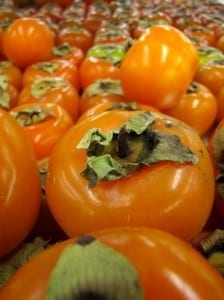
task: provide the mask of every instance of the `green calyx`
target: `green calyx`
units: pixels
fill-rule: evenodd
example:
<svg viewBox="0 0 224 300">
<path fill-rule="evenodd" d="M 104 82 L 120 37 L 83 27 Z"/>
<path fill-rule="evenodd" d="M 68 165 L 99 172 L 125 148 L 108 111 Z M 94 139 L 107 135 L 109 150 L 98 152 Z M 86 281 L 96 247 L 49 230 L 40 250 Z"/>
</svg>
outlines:
<svg viewBox="0 0 224 300">
<path fill-rule="evenodd" d="M 8 91 L 7 93 L 8 82 L 7 84 L 5 76 L 1 75 L 0 76 L 0 107 L 2 107 L 4 109 L 8 110 L 10 107 L 10 97 Z"/>
<path fill-rule="evenodd" d="M 153 129 L 153 126 L 157 116 L 146 111 L 144 111 L 130 119 L 117 129 L 104 133 L 97 128 L 93 128 L 88 131 L 77 145 L 77 149 L 85 149 L 87 152 L 87 160 L 85 168 L 80 174 L 89 181 L 89 187 L 92 188 L 99 182 L 103 180 L 110 181 L 125 177 L 133 173 L 143 166 L 149 166 L 162 161 L 171 161 L 177 163 L 195 163 L 199 160 L 191 151 L 191 150 L 182 144 L 178 136 L 166 134 Z"/>
<path fill-rule="evenodd" d="M 16 254 L 13 260 L 13 265 L 17 270 L 33 257 L 44 250 L 47 247 L 48 243 L 48 242 L 44 240 L 40 237 L 36 237 L 33 241 L 25 244 L 24 245 Z"/>
<path fill-rule="evenodd" d="M 0 289 L 3 287 L 13 274 L 13 273 L 25 264 L 32 258 L 39 253 L 46 249 L 48 245 L 48 242 L 39 237 L 36 237 L 32 242 L 26 243 L 22 245 L 20 249 L 16 252 L 10 260 L 10 262 L 7 262 L 0 264 Z"/>
<path fill-rule="evenodd" d="M 223 202 L 224 204 L 224 150 L 223 146 L 224 136 L 224 128 L 220 128 L 215 134 L 213 142 L 213 149 L 212 156 L 216 166 L 220 171 L 218 175 L 216 176 L 215 181 L 216 192 L 219 196 L 220 198 Z"/>
<path fill-rule="evenodd" d="M 215 181 L 216 190 L 217 194 L 221 197 L 220 198 L 223 202 L 224 204 L 224 173 L 222 172 L 221 172 L 216 176 Z"/>
<path fill-rule="evenodd" d="M 99 241 L 88 236 L 86 240 L 83 236 L 80 243 L 79 240 L 75 243 L 66 247 L 59 258 L 51 274 L 45 300 L 58 300 L 62 299 L 73 300 L 73 299 L 80 300 L 122 300 L 126 299 L 131 300 L 143 300 L 143 291 L 140 285 L 137 271 L 127 258 L 118 252 Z"/>
<path fill-rule="evenodd" d="M 63 57 L 72 53 L 71 48 L 67 43 L 65 43 L 63 44 L 54 46 L 52 50 L 52 54 L 58 57 Z"/>
<path fill-rule="evenodd" d="M 188 94 L 197 93 L 199 90 L 199 84 L 198 83 L 193 81 L 188 88 L 186 92 Z"/>
<path fill-rule="evenodd" d="M 34 65 L 34 67 L 35 69 L 44 71 L 50 74 L 54 73 L 55 71 L 59 69 L 60 65 L 59 63 L 48 61 L 43 61 L 45 62 L 40 62 Z"/>
<path fill-rule="evenodd" d="M 155 25 L 169 25 L 168 21 L 164 20 L 166 19 L 162 20 L 164 19 L 153 20 L 149 18 L 150 19 L 145 18 L 147 19 L 143 19 L 139 20 L 138 25 L 139 26 L 143 28 L 148 28 Z"/>
<path fill-rule="evenodd" d="M 224 230 L 219 229 L 215 229 L 208 237 L 201 241 L 201 246 L 203 255 L 207 258 L 209 262 L 213 265 L 222 276 L 224 276 Z"/>
<path fill-rule="evenodd" d="M 70 26 L 69 25 L 66 29 L 66 31 L 76 33 L 81 33 L 86 30 L 84 26 L 80 24 L 76 23 L 77 24 L 74 24 Z"/>
<path fill-rule="evenodd" d="M 95 58 L 105 60 L 112 62 L 113 65 L 119 65 L 123 58 L 127 50 L 127 46 L 124 42 L 124 44 L 110 43 L 106 43 L 104 44 L 98 44 L 93 46 L 87 51 L 86 56 L 88 58 Z"/>
<path fill-rule="evenodd" d="M 140 107 L 139 107 L 137 102 L 115 102 L 117 103 L 113 103 L 110 108 L 106 109 L 109 111 L 117 110 L 124 111 L 133 111 L 140 110 L 138 111 L 144 110 Z"/>
<path fill-rule="evenodd" d="M 121 29 L 115 28 L 110 28 L 110 30 L 103 30 L 99 32 L 98 31 L 97 37 L 100 38 L 110 38 L 111 40 L 112 42 L 112 40 L 120 37 L 123 32 L 124 31 L 120 28 Z"/>
<path fill-rule="evenodd" d="M 203 65 L 206 67 L 215 66 L 219 66 L 224 67 L 224 55 L 222 58 L 218 58 L 210 60 Z"/>
<path fill-rule="evenodd" d="M 200 67 L 206 63 L 207 63 L 212 60 L 217 59 L 224 59 L 224 53 L 220 50 L 214 47 L 208 46 L 204 46 L 206 47 L 198 47 L 197 49 L 199 60 L 199 67 Z"/>
<path fill-rule="evenodd" d="M 222 171 L 224 171 L 224 149 L 223 145 L 224 137 L 224 127 L 221 127 L 215 134 L 213 142 L 213 151 L 212 153 L 213 159 L 217 167 Z"/>
<path fill-rule="evenodd" d="M 106 79 L 100 79 L 98 80 L 97 80 L 88 87 L 87 96 L 87 98 L 91 98 L 91 97 L 105 93 L 113 94 L 118 95 L 123 95 L 123 91 L 122 89 L 120 80 Z"/>
<path fill-rule="evenodd" d="M 207 28 L 201 25 L 192 25 L 190 28 L 191 31 L 194 32 L 199 32 L 197 31 L 204 32 L 209 32 L 211 31 Z"/>
<path fill-rule="evenodd" d="M 224 252 L 223 249 L 221 253 L 221 251 L 215 252 L 209 256 L 208 260 L 219 273 L 224 277 Z"/>
<path fill-rule="evenodd" d="M 12 62 L 8 61 L 0 61 L 0 72 L 1 72 L 6 69 L 12 66 L 13 66 Z"/>
<path fill-rule="evenodd" d="M 8 264 L 0 264 L 0 289 L 3 288 L 3 287 L 13 274 L 15 272 L 15 268 L 12 266 Z"/>
<path fill-rule="evenodd" d="M 11 17 L 13 18 L 6 18 L 4 19 L 3 17 L 3 20 L 0 20 L 0 26 L 3 31 L 6 31 L 11 24 L 17 19 L 15 18 Z"/>
<path fill-rule="evenodd" d="M 62 80 L 61 78 L 49 77 L 44 77 L 34 81 L 31 86 L 31 93 L 34 98 L 39 99 L 51 90 L 63 87 L 67 86 L 66 85 L 66 81 Z"/>
<path fill-rule="evenodd" d="M 131 7 L 132 1 L 130 0 L 120 0 L 118 1 L 111 1 L 110 6 L 113 11 L 117 8 L 121 7 L 123 8 L 127 7 Z"/>
<path fill-rule="evenodd" d="M 24 108 L 24 109 L 17 112 L 13 111 L 10 112 L 10 113 L 17 121 L 22 127 L 30 126 L 31 125 L 35 125 L 40 123 L 46 120 L 50 115 L 52 118 L 52 114 L 47 110 L 45 110 L 41 109 L 38 105 L 30 108 Z"/>
</svg>

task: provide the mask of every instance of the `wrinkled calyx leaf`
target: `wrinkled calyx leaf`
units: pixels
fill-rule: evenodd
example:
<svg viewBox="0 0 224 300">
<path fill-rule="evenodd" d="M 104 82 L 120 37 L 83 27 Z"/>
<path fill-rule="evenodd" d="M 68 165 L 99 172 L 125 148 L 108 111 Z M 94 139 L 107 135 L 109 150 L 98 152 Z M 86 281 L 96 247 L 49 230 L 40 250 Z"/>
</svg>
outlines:
<svg viewBox="0 0 224 300">
<path fill-rule="evenodd" d="M 221 201 L 223 201 L 224 203 L 224 173 L 222 172 L 221 172 L 216 176 L 215 180 L 216 190 L 217 193 L 220 197 Z"/>
<path fill-rule="evenodd" d="M 224 171 L 224 148 L 223 144 L 224 138 L 224 127 L 222 127 L 215 133 L 213 141 L 213 151 L 212 153 L 214 161 L 217 167 L 222 171 Z"/>
<path fill-rule="evenodd" d="M 12 256 L 9 263 L 4 263 L 0 264 L 0 289 L 3 287 L 13 274 L 13 273 L 26 263 L 36 255 L 45 250 L 48 246 L 48 241 L 46 241 L 39 237 L 35 237 L 33 241 L 28 243 L 23 244 L 19 250 Z"/>
<path fill-rule="evenodd" d="M 0 75 L 0 107 L 4 108 L 2 109 L 7 109 L 7 111 L 10 107 L 10 96 L 8 90 L 7 92 L 8 84 L 6 78 L 4 75 Z"/>
<path fill-rule="evenodd" d="M 205 46 L 201 47 L 198 47 L 197 50 L 199 58 L 199 65 L 201 66 L 206 63 L 210 61 L 210 60 L 217 59 L 222 59 L 224 56 L 223 52 L 218 49 L 214 47 L 207 46 L 203 47 Z"/>
<path fill-rule="evenodd" d="M 12 62 L 8 61 L 0 61 L 0 72 L 4 71 L 4 70 L 13 66 Z"/>
<path fill-rule="evenodd" d="M 63 79 L 56 77 L 44 77 L 34 81 L 31 86 L 31 93 L 34 98 L 39 99 L 43 96 L 50 91 L 51 91 L 58 88 L 62 88 L 66 86 L 68 84 Z"/>
<path fill-rule="evenodd" d="M 201 246 L 203 255 L 207 258 L 209 262 L 213 265 L 222 276 L 224 276 L 224 230 L 219 229 L 215 229 L 208 237 L 201 241 Z"/>
<path fill-rule="evenodd" d="M 168 25 L 168 21 L 167 21 L 164 19 L 154 19 L 156 20 L 150 19 L 140 19 L 138 23 L 139 27 L 142 28 L 148 28 L 155 25 Z"/>
<path fill-rule="evenodd" d="M 31 108 L 24 108 L 23 110 L 17 111 L 13 111 L 9 113 L 17 120 L 17 121 L 22 127 L 26 127 L 26 126 L 38 124 L 44 121 L 49 117 L 51 117 L 53 116 L 51 112 L 47 110 L 43 109 L 40 108 L 42 107 L 36 106 L 35 106 Z"/>
<path fill-rule="evenodd" d="M 88 99 L 94 96 L 99 95 L 105 93 L 111 93 L 117 95 L 123 95 L 123 91 L 122 89 L 120 80 L 108 79 L 100 79 L 98 80 L 97 80 L 92 84 L 89 87 L 87 93 L 87 97 Z"/>
<path fill-rule="evenodd" d="M 95 58 L 109 61 L 114 65 L 119 65 L 123 58 L 126 52 L 126 45 L 122 44 L 114 43 L 106 43 L 104 44 L 98 44 L 93 46 L 87 51 L 86 56 L 88 58 Z"/>
<path fill-rule="evenodd" d="M 34 68 L 38 70 L 41 70 L 50 74 L 54 73 L 56 71 L 60 68 L 60 64 L 56 62 L 46 61 L 42 62 L 40 62 L 34 65 Z"/>
<path fill-rule="evenodd" d="M 224 230 L 218 229 L 217 229 L 213 231 L 206 239 L 202 240 L 201 245 L 203 252 L 206 256 L 209 256 L 212 252 L 217 251 L 219 250 L 224 252 Z"/>
<path fill-rule="evenodd" d="M 199 84 L 198 83 L 193 81 L 189 86 L 186 93 L 188 94 L 197 93 L 199 90 Z"/>
<path fill-rule="evenodd" d="M 131 118 L 117 129 L 104 133 L 99 128 L 92 128 L 86 133 L 77 146 L 78 149 L 86 149 L 87 153 L 87 160 L 85 169 L 81 173 L 89 182 L 89 186 L 92 188 L 99 182 L 103 180 L 112 181 L 130 175 L 143 166 L 149 166 L 158 162 L 165 161 L 171 161 L 177 163 L 196 163 L 198 159 L 189 148 L 182 144 L 179 137 L 175 135 L 166 134 L 157 130 L 152 129 L 157 116 L 147 111 L 145 111 Z"/>
<path fill-rule="evenodd" d="M 13 262 L 15 262 L 13 264 L 16 269 L 20 268 L 22 266 L 33 257 L 47 248 L 48 244 L 48 241 L 44 240 L 40 237 L 35 237 L 33 241 L 28 243 L 25 243 L 23 247 L 15 254 Z"/>
<path fill-rule="evenodd" d="M 92 239 L 88 235 L 87 239 L 83 237 L 74 244 L 68 246 L 64 249 L 57 262 L 51 274 L 45 300 L 55 300 L 60 299 L 75 300 L 95 300 L 118 300 L 122 299 L 135 300 L 143 300 L 143 291 L 139 282 L 138 273 L 134 266 L 129 261 L 127 258 L 115 250 L 107 246 L 98 240 Z"/>
<path fill-rule="evenodd" d="M 0 264 L 0 289 L 3 288 L 3 287 L 7 281 L 8 281 L 15 271 L 15 268 L 12 266 L 8 264 Z"/>
<path fill-rule="evenodd" d="M 210 60 L 206 63 L 205 62 L 205 66 L 209 66 L 207 67 L 214 66 L 218 66 L 216 67 L 222 66 L 220 67 L 224 66 L 224 55 L 223 58 L 217 58 Z"/>
<path fill-rule="evenodd" d="M 64 44 L 60 44 L 53 47 L 52 51 L 53 55 L 60 57 L 62 57 L 68 55 L 72 53 L 71 46 L 70 48 L 69 44 L 65 43 Z"/>
<path fill-rule="evenodd" d="M 110 108 L 107 109 L 107 111 L 119 110 L 122 111 L 133 111 L 140 110 L 138 111 L 144 110 L 140 107 L 139 107 L 137 102 L 115 102 L 117 103 L 113 103 Z"/>
</svg>

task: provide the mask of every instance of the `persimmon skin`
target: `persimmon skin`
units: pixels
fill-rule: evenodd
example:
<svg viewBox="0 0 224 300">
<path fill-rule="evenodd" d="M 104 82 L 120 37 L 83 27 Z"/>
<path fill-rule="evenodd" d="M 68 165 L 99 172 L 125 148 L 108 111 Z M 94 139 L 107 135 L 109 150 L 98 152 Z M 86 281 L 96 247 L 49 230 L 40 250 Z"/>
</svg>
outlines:
<svg viewBox="0 0 224 300">
<path fill-rule="evenodd" d="M 48 118 L 42 122 L 25 126 L 22 128 L 30 142 L 35 154 L 37 160 L 43 159 L 49 156 L 58 141 L 64 134 L 73 124 L 73 121 L 69 113 L 60 105 L 56 103 L 50 102 L 41 102 L 37 105 L 36 102 L 34 102 L 21 104 L 11 109 L 10 113 L 18 113 L 27 109 L 33 109 L 37 106 L 43 111 L 47 110 L 52 116 Z"/>
<path fill-rule="evenodd" d="M 101 79 L 105 79 L 109 78 L 113 80 L 119 80 L 120 78 L 120 69 L 118 66 L 114 66 L 110 61 L 103 59 L 96 58 L 90 57 L 86 57 L 82 62 L 79 68 L 79 72 L 80 84 L 82 88 L 83 89 L 87 89 L 86 88 L 97 80 Z"/>
<path fill-rule="evenodd" d="M 195 78 L 196 81 L 204 85 L 217 97 L 221 90 L 223 86 L 224 82 L 224 60 L 222 59 L 218 59 L 216 60 L 212 60 L 209 62 L 202 65 L 197 71 Z"/>
<path fill-rule="evenodd" d="M 181 97 L 185 92 L 193 79 L 198 67 L 198 55 L 195 47 L 187 37 L 179 30 L 169 25 L 155 25 L 145 30 L 147 31 L 138 39 L 133 44 L 128 50 L 121 62 L 120 69 L 120 78 L 124 94 L 128 101 L 136 101 L 154 106 L 161 110 L 170 108 L 176 105 Z"/>
<path fill-rule="evenodd" d="M 87 118 L 83 121 L 79 122 L 66 132 L 55 148 L 51 155 L 46 183 L 46 194 L 49 207 L 60 227 L 71 237 L 87 232 L 104 228 L 119 226 L 146 226 L 159 228 L 172 233 L 186 240 L 190 240 L 198 234 L 205 224 L 212 208 L 214 193 L 214 176 L 211 161 L 204 143 L 198 135 L 188 126 L 182 122 L 159 113 L 154 113 L 159 116 L 154 127 L 164 133 L 178 135 L 183 144 L 189 147 L 198 158 L 198 164 L 177 164 L 170 162 L 160 162 L 148 167 L 143 167 L 131 175 L 114 181 L 103 181 L 99 183 L 92 189 L 88 187 L 88 181 L 80 175 L 86 165 L 86 151 L 76 148 L 84 134 L 91 128 L 99 128 L 104 132 L 117 128 L 132 116 L 143 111 L 128 112 L 124 111 L 110 111 Z"/>
<path fill-rule="evenodd" d="M 33 64 L 26 68 L 23 73 L 22 82 L 23 87 L 34 82 L 34 80 L 39 79 L 43 77 L 60 77 L 65 80 L 69 81 L 76 89 L 78 92 L 80 88 L 80 87 L 78 75 L 78 68 L 73 63 L 68 60 L 57 58 L 53 59 L 53 58 L 45 62 L 41 62 L 39 63 Z M 52 65 L 56 67 L 54 71 L 52 73 L 47 67 L 47 70 L 44 66 L 42 69 L 42 63 L 45 64 Z"/>
<path fill-rule="evenodd" d="M 54 37 L 53 33 L 47 24 L 35 18 L 31 17 L 24 17 L 15 20 L 8 28 L 5 32 L 3 36 L 3 52 L 9 60 L 13 62 L 17 67 L 25 68 L 31 64 L 49 59 L 51 56 L 51 51 L 54 45 Z"/>
<path fill-rule="evenodd" d="M 116 95 L 98 95 L 100 96 L 95 96 L 89 101 L 93 103 L 96 100 L 100 100 L 98 104 L 96 104 L 89 108 L 84 110 L 81 114 L 77 122 L 81 122 L 81 121 L 85 120 L 85 118 L 93 117 L 95 115 L 106 112 L 109 110 L 115 109 L 114 108 L 114 106 L 124 103 L 122 100 L 123 100 L 122 96 Z M 159 110 L 154 107 L 147 105 L 141 104 L 139 104 L 137 105 L 138 109 L 142 110 L 154 111 L 159 112 Z M 116 99 L 119 101 L 115 102 L 115 100 L 113 103 L 114 98 L 116 101 Z M 117 108 L 118 110 L 120 109 L 118 108 Z"/>
<path fill-rule="evenodd" d="M 44 103 L 48 102 L 52 102 L 60 105 L 69 113 L 71 117 L 74 122 L 78 119 L 79 115 L 79 110 L 80 102 L 79 104 L 80 97 L 78 92 L 69 80 L 65 80 L 59 76 L 58 77 L 54 77 L 50 78 L 50 82 L 55 83 L 55 86 L 46 91 L 40 96 L 32 91 L 33 86 L 38 85 L 38 79 L 31 83 L 24 86 L 21 91 L 18 97 L 18 105 L 34 102 L 38 105 L 39 103 L 44 102 Z M 44 77 L 42 81 L 44 83 Z M 49 78 L 46 78 L 47 82 Z M 41 90 L 39 89 L 37 92 Z"/>
<path fill-rule="evenodd" d="M 13 85 L 18 91 L 20 91 L 22 86 L 22 79 L 23 73 L 21 69 L 10 62 L 11 61 L 6 60 L 2 60 L 4 61 L 0 61 L 0 74 L 1 76 L 5 76 L 6 81 Z"/>
<path fill-rule="evenodd" d="M 186 92 L 180 100 L 177 105 L 167 110 L 163 111 L 165 113 L 171 116 L 179 119 L 186 123 L 195 129 L 197 133 L 201 136 L 205 135 L 212 127 L 216 120 L 218 108 L 218 104 L 217 99 L 209 89 L 202 84 L 194 83 L 197 88 L 196 92 Z"/>
<path fill-rule="evenodd" d="M 0 258 L 12 251 L 24 240 L 31 231 L 37 219 L 39 212 L 41 200 L 41 187 L 39 174 L 34 153 L 22 129 L 8 112 L 0 109 L 1 130 L 0 139 L 1 146 L 0 151 L 1 180 L 0 219 Z"/>
</svg>

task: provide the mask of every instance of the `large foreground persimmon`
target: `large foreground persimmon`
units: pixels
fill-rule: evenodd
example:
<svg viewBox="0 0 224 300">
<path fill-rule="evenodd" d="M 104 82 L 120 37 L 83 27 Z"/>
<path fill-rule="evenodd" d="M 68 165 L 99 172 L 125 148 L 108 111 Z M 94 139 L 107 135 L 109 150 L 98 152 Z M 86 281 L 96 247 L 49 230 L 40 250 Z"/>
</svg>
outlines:
<svg viewBox="0 0 224 300">
<path fill-rule="evenodd" d="M 115 110 L 111 110 L 80 121 L 65 133 L 56 146 L 51 154 L 46 182 L 46 195 L 51 212 L 62 229 L 71 237 L 91 231 L 116 226 L 150 226 L 168 231 L 186 240 L 190 240 L 198 234 L 206 222 L 212 207 L 214 194 L 214 176 L 210 158 L 204 143 L 195 131 L 184 123 L 178 120 L 156 112 Z"/>
<path fill-rule="evenodd" d="M 222 300 L 224 296 L 223 278 L 196 250 L 183 241 L 165 232 L 147 228 L 127 228 L 114 228 L 96 232 L 58 243 L 39 254 L 18 270 L 11 278 L 0 293 L 0 298 L 6 300 L 23 300 L 78 299 L 101 299 L 156 300 L 160 299 L 177 300 L 190 300 L 194 299 L 213 300 Z M 27 285 L 27 277 L 31 282 Z"/>
<path fill-rule="evenodd" d="M 34 153 L 25 134 L 20 126 L 9 113 L 1 109 L 0 112 L 0 168 L 0 248 L 0 257 L 4 256 L 20 244 L 30 232 L 38 217 L 41 200 L 41 187 L 39 173 Z"/>
</svg>

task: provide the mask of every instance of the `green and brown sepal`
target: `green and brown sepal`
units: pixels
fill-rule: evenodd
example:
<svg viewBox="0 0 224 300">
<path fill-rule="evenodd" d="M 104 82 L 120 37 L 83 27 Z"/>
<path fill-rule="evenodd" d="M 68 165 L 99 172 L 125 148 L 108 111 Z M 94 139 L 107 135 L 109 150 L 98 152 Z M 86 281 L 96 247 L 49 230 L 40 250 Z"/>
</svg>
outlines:
<svg viewBox="0 0 224 300">
<path fill-rule="evenodd" d="M 179 137 L 175 135 L 166 134 L 154 129 L 153 126 L 157 116 L 147 111 L 144 111 L 130 119 L 117 129 L 104 133 L 100 129 L 96 128 L 90 129 L 77 145 L 77 149 L 85 149 L 87 154 L 86 168 L 80 174 L 89 180 L 89 186 L 92 188 L 99 182 L 103 180 L 109 181 L 114 180 L 131 175 L 133 173 L 143 166 L 149 166 L 162 161 L 171 161 L 177 163 L 197 163 L 198 158 L 189 148 L 182 144 Z"/>
</svg>

